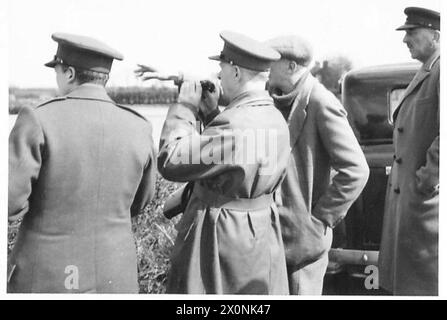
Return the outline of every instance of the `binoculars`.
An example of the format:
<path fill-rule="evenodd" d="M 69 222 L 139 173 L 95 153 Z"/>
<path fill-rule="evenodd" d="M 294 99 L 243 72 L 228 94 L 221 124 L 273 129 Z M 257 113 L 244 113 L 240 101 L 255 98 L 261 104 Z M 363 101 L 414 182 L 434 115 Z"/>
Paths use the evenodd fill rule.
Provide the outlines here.
<path fill-rule="evenodd" d="M 216 90 L 215 85 L 214 83 L 208 80 L 203 80 L 201 81 L 200 82 L 201 86 L 203 91 L 210 91 L 208 92 L 212 93 Z"/>
<path fill-rule="evenodd" d="M 215 84 L 209 80 L 201 80 L 200 83 L 202 88 L 202 92 L 205 91 L 212 93 L 216 90 Z M 183 74 L 180 73 L 179 75 L 174 75 L 170 76 L 174 82 L 174 83 L 178 88 L 179 92 L 182 84 L 183 84 L 184 80 Z M 203 97 L 203 92 L 202 95 Z"/>

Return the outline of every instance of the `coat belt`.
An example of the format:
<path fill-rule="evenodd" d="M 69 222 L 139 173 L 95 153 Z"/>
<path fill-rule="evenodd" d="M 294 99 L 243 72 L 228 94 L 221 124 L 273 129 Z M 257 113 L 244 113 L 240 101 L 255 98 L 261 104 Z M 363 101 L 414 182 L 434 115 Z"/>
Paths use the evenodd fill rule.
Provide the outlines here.
<path fill-rule="evenodd" d="M 223 208 L 235 210 L 245 211 L 265 209 L 270 207 L 273 202 L 273 193 L 262 195 L 256 198 L 235 198 L 227 197 L 212 191 L 209 189 L 202 186 L 197 182 L 194 187 L 193 193 L 202 201 L 211 207 L 219 208 Z"/>

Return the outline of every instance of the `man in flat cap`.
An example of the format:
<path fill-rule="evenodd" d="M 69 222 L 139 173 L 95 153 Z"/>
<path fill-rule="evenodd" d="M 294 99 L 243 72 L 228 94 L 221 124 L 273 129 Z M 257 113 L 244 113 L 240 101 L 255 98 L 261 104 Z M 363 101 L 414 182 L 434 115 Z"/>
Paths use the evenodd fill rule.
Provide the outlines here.
<path fill-rule="evenodd" d="M 272 102 L 265 88 L 270 64 L 279 58 L 279 54 L 270 48 L 252 39 L 237 33 L 225 31 L 220 36 L 226 42 L 220 56 L 210 58 L 220 61 L 220 77 L 223 97 L 229 104 L 221 113 L 217 107 L 219 90 L 212 94 L 203 92 L 199 82 L 185 82 L 181 87 L 178 103 L 170 108 L 161 136 L 158 164 L 159 171 L 166 179 L 176 181 L 194 181 L 194 188 L 186 209 L 178 226 L 178 233 L 172 255 L 167 287 L 167 293 L 217 294 L 288 294 L 288 287 L 284 252 L 277 210 L 273 198 L 273 193 L 282 179 L 290 152 L 287 124 Z M 201 110 L 204 129 L 201 134 L 195 129 L 198 118 Z M 200 99 L 203 93 L 206 99 Z"/>
<path fill-rule="evenodd" d="M 404 11 L 407 16 L 405 24 L 396 29 L 406 31 L 403 41 L 408 47 L 412 58 L 421 61 L 422 65 L 409 85 L 393 115 L 394 125 L 393 139 L 395 160 L 389 178 L 385 206 L 382 236 L 379 258 L 379 282 L 381 287 L 395 295 L 438 295 L 438 228 L 439 194 L 439 159 L 440 97 L 440 13 L 419 7 L 409 7 Z"/>
<path fill-rule="evenodd" d="M 61 96 L 34 108 L 24 108 L 20 113 L 10 135 L 9 146 L 9 221 L 23 218 L 14 248 L 8 262 L 8 292 L 77 293 L 138 293 L 136 248 L 131 230 L 131 217 L 139 213 L 153 196 L 155 183 L 156 157 L 151 134 L 151 124 L 134 111 L 115 104 L 108 96 L 104 87 L 108 79 L 113 59 L 122 60 L 122 55 L 106 45 L 92 38 L 68 34 L 56 33 L 51 36 L 58 44 L 58 50 L 53 60 L 45 65 L 55 69 L 57 83 Z"/>
<path fill-rule="evenodd" d="M 367 182 L 369 171 L 365 158 L 347 119 L 347 113 L 336 97 L 315 79 L 310 73 L 309 67 L 313 58 L 311 45 L 300 36 L 279 36 L 266 42 L 281 54 L 281 59 L 272 64 L 268 84 L 269 91 L 277 108 L 281 111 L 289 126 L 292 153 L 287 168 L 287 174 L 278 191 L 279 210 L 282 232 L 286 253 L 290 293 L 301 295 L 318 295 L 322 293 L 323 280 L 328 263 L 328 254 L 332 241 L 332 230 L 345 216 L 349 208 L 359 195 Z"/>

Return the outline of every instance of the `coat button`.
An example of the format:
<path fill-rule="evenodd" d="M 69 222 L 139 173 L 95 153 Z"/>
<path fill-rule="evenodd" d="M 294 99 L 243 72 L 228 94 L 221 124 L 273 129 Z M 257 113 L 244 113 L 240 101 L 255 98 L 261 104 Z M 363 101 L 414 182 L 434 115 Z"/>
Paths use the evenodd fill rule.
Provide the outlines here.
<path fill-rule="evenodd" d="M 396 160 L 397 156 L 396 158 L 396 155 L 393 155 L 393 160 Z"/>
<path fill-rule="evenodd" d="M 396 163 L 401 164 L 402 162 L 402 158 L 398 157 L 400 158 L 396 158 L 395 161 Z"/>
<path fill-rule="evenodd" d="M 394 191 L 396 194 L 400 194 L 400 188 L 398 187 L 394 189 Z"/>
<path fill-rule="evenodd" d="M 403 127 L 398 127 L 397 129 L 399 133 L 402 133 L 403 131 Z"/>

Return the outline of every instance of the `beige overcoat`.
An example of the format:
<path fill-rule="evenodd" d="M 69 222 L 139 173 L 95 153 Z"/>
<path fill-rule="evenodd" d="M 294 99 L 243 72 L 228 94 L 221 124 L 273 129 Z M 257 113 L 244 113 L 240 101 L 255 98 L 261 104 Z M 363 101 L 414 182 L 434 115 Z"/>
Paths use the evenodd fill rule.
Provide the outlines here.
<path fill-rule="evenodd" d="M 288 267 L 290 271 L 296 270 L 321 258 L 323 254 L 327 254 L 332 242 L 332 228 L 342 220 L 350 207 L 360 194 L 366 184 L 369 174 L 369 170 L 365 157 L 353 132 L 348 122 L 346 111 L 334 95 L 325 88 L 309 73 L 305 73 L 297 84 L 298 93 L 294 99 L 288 118 L 292 152 L 287 169 L 287 174 L 280 188 L 280 200 L 279 211 Z"/>
<path fill-rule="evenodd" d="M 194 191 L 178 227 L 178 233 L 172 255 L 167 289 L 167 293 L 262 294 L 288 294 L 288 287 L 284 251 L 279 224 L 278 212 L 272 196 L 283 176 L 290 152 L 287 124 L 280 113 L 274 106 L 266 91 L 248 91 L 235 98 L 228 107 L 209 122 L 201 134 L 197 130 L 196 124 L 197 114 L 193 107 L 180 104 L 170 107 L 162 133 L 158 161 L 159 170 L 165 178 L 175 181 L 195 181 Z"/>

